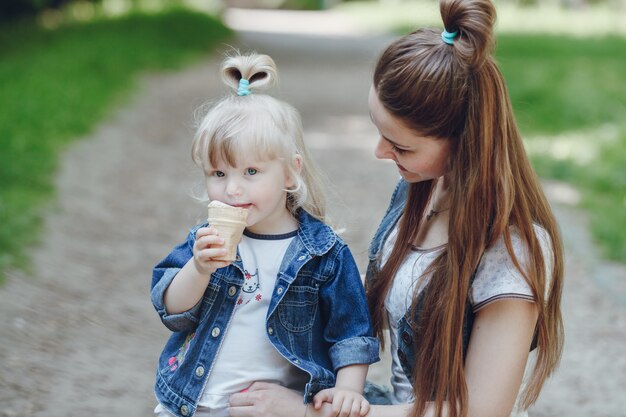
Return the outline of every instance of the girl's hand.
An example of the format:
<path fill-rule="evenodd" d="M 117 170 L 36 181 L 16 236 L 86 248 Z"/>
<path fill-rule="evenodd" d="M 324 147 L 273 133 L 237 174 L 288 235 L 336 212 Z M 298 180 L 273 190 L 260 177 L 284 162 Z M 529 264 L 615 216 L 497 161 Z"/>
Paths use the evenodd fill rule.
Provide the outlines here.
<path fill-rule="evenodd" d="M 335 387 L 335 388 L 326 389 L 321 391 L 316 394 L 313 400 L 314 408 L 319 410 L 324 402 L 332 403 L 332 417 L 365 417 L 369 412 L 370 407 L 369 403 L 360 393 L 345 389 Z"/>
<path fill-rule="evenodd" d="M 196 270 L 203 275 L 210 275 L 218 269 L 229 265 L 230 261 L 214 260 L 213 258 L 225 255 L 227 251 L 223 246 L 224 240 L 220 238 L 216 229 L 211 227 L 205 227 L 197 229 L 196 238 L 193 248 L 193 257 Z"/>

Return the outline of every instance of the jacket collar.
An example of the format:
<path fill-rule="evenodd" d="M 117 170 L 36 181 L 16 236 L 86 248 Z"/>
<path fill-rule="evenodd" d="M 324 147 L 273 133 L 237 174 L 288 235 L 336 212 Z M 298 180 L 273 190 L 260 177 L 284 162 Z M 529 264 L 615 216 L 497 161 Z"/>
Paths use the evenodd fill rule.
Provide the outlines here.
<path fill-rule="evenodd" d="M 376 260 L 378 257 L 386 240 L 393 228 L 396 224 L 404 211 L 408 190 L 410 184 L 402 179 L 399 180 L 392 194 L 391 200 L 386 212 L 373 239 L 372 239 L 368 253 L 370 261 Z"/>
<path fill-rule="evenodd" d="M 298 236 L 309 253 L 315 256 L 321 256 L 330 250 L 337 240 L 337 236 L 329 226 L 314 217 L 304 210 L 299 208 L 296 215 L 299 225 Z"/>

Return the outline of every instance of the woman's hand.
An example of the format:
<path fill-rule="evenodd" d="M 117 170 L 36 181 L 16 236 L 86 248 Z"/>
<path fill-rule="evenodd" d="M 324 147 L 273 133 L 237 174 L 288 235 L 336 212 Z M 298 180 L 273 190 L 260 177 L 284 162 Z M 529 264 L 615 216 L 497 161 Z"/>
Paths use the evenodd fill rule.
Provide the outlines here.
<path fill-rule="evenodd" d="M 230 405 L 229 412 L 230 417 L 304 417 L 308 407 L 303 402 L 302 394 L 279 385 L 265 382 L 254 382 L 247 391 L 234 394 L 230 397 Z M 311 414 L 312 408 L 310 406 L 306 417 L 313 417 L 320 414 Z"/>
<path fill-rule="evenodd" d="M 346 389 L 336 388 L 330 388 L 318 392 L 315 396 L 313 402 L 315 410 L 319 410 L 322 406 L 324 402 L 328 403 L 332 403 L 332 417 L 363 417 L 367 415 L 370 407 L 369 403 L 360 393 Z"/>
<path fill-rule="evenodd" d="M 197 230 L 196 235 L 196 239 L 193 248 L 193 253 L 194 265 L 198 273 L 206 276 L 210 275 L 218 269 L 227 266 L 230 262 L 226 261 L 214 260 L 214 258 L 225 255 L 227 251 L 223 246 L 224 240 L 218 234 L 217 229 L 210 227 L 202 227 Z"/>

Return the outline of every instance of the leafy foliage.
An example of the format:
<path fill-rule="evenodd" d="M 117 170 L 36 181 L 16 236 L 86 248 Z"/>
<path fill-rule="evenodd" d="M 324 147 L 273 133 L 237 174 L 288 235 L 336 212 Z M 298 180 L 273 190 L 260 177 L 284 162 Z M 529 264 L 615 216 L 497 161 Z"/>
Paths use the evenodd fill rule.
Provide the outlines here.
<path fill-rule="evenodd" d="M 141 71 L 157 69 L 175 69 L 194 58 L 210 52 L 215 44 L 231 34 L 218 20 L 209 16 L 181 10 L 174 10 L 159 14 L 147 15 L 136 14 L 113 20 L 102 20 L 87 24 L 69 24 L 54 30 L 46 30 L 29 21 L 3 26 L 0 30 L 0 82 L 3 86 L 0 98 L 0 177 L 0 272 L 10 266 L 26 266 L 24 247 L 36 241 L 44 207 L 53 192 L 52 179 L 57 166 L 57 155 L 71 140 L 89 132 L 92 127 L 106 116 L 109 110 L 131 90 L 136 77 Z"/>

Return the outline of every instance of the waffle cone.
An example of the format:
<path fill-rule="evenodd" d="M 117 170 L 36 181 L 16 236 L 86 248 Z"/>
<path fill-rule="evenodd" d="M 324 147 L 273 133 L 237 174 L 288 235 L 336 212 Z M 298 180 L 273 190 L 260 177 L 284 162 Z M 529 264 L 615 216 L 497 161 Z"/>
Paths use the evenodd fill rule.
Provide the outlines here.
<path fill-rule="evenodd" d="M 212 202 L 208 207 L 208 221 L 209 225 L 217 230 L 220 237 L 224 239 L 224 248 L 227 249 L 227 254 L 221 257 L 214 258 L 217 260 L 235 261 L 237 252 L 237 246 L 241 239 L 244 230 L 246 226 L 246 220 L 249 212 L 245 209 L 230 206 L 217 202 Z"/>

